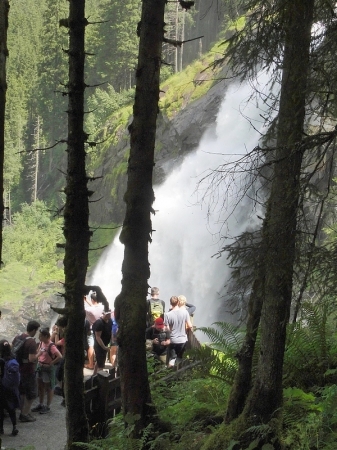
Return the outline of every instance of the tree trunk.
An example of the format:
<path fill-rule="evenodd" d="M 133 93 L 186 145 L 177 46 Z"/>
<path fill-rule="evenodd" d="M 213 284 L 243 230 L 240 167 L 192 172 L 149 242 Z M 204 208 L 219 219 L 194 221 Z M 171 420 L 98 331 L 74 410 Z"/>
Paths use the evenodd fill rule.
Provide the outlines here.
<path fill-rule="evenodd" d="M 244 341 L 240 350 L 237 355 L 238 363 L 238 370 L 235 376 L 228 403 L 224 422 L 229 423 L 240 415 L 244 408 L 246 400 L 251 388 L 252 376 L 252 368 L 255 345 L 260 321 L 262 304 L 262 293 L 261 278 L 256 279 L 249 299 L 248 308 L 248 318 L 246 328 L 246 333 Z"/>
<path fill-rule="evenodd" d="M 72 448 L 73 442 L 88 442 L 89 436 L 89 429 L 85 411 L 83 381 L 84 351 L 83 336 L 85 315 L 83 298 L 86 274 L 88 263 L 88 253 L 90 234 L 88 222 L 89 216 L 87 180 L 85 165 L 85 159 L 86 155 L 84 146 L 87 137 L 83 129 L 84 107 L 84 62 L 85 58 L 84 47 L 84 39 L 86 22 L 85 15 L 85 0 L 70 0 L 69 5 L 69 20 L 62 20 L 61 24 L 69 27 L 69 76 L 68 93 L 69 97 L 68 106 L 68 140 L 67 144 L 68 159 L 66 189 L 66 202 L 64 210 L 64 235 L 66 239 L 64 264 L 65 278 L 65 306 L 68 319 L 68 324 L 66 329 L 65 370 L 65 385 L 67 436 L 67 449 Z"/>
<path fill-rule="evenodd" d="M 3 172 L 4 168 L 5 134 L 5 111 L 7 84 L 6 81 L 6 60 L 8 55 L 7 42 L 8 15 L 9 9 L 9 0 L 0 0 L 0 221 L 0 269 L 2 262 L 2 228 L 4 216 L 4 179 Z"/>
<path fill-rule="evenodd" d="M 131 136 L 131 146 L 128 167 L 128 179 L 126 193 L 124 199 L 126 203 L 126 213 L 120 240 L 125 246 L 122 270 L 122 289 L 115 302 L 115 312 L 119 327 L 119 361 L 121 376 L 123 411 L 126 423 L 135 425 L 133 435 L 137 437 L 145 426 L 153 420 L 147 369 L 145 343 L 146 315 L 146 300 L 150 273 L 148 257 L 148 244 L 151 240 L 152 228 L 151 215 L 154 198 L 152 183 L 156 126 L 159 96 L 159 82 L 162 46 L 164 31 L 164 16 L 165 0 L 143 0 L 140 33 L 139 55 L 136 76 L 136 91 L 133 112 L 133 121 L 129 128 Z"/>
<path fill-rule="evenodd" d="M 311 31 L 313 16 L 314 0 L 287 1 L 284 12 L 285 38 L 282 79 L 277 134 L 277 148 L 275 152 L 275 164 L 271 191 L 268 203 L 262 238 L 266 242 L 264 295 L 261 319 L 261 345 L 257 372 L 254 383 L 243 412 L 247 426 L 268 422 L 279 415 L 282 404 L 282 385 L 283 363 L 287 325 L 289 320 L 292 292 L 293 269 L 295 253 L 295 243 L 300 186 L 300 174 L 303 152 L 301 144 L 305 115 L 305 104 L 309 63 Z"/>

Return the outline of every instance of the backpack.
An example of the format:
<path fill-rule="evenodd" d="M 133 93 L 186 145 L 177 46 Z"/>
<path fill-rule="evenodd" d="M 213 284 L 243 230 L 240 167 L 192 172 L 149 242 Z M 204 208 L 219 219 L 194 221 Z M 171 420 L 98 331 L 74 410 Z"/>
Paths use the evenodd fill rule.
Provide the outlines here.
<path fill-rule="evenodd" d="M 115 339 L 116 338 L 118 330 L 118 325 L 114 318 L 112 320 L 112 335 Z"/>
<path fill-rule="evenodd" d="M 15 359 L 11 359 L 7 361 L 6 360 L 4 367 L 4 373 L 2 379 L 2 384 L 5 389 L 13 390 L 19 387 L 20 379 L 19 362 Z"/>
<path fill-rule="evenodd" d="M 49 356 L 53 361 L 56 357 L 51 351 L 51 347 L 54 346 L 55 346 L 56 349 L 58 349 L 57 345 L 53 342 L 50 342 L 47 349 L 46 350 Z"/>
<path fill-rule="evenodd" d="M 16 360 L 21 364 L 27 362 L 29 361 L 27 360 L 23 360 L 23 347 L 25 343 L 28 339 L 34 339 L 30 336 L 24 337 L 21 335 L 17 336 L 16 336 L 13 342 L 12 349 L 12 353 Z"/>
<path fill-rule="evenodd" d="M 154 300 L 150 299 L 152 300 L 149 300 L 150 304 L 150 313 L 152 321 L 153 322 L 158 318 L 163 316 L 164 312 L 163 304 L 162 304 L 161 300 L 158 299 Z"/>

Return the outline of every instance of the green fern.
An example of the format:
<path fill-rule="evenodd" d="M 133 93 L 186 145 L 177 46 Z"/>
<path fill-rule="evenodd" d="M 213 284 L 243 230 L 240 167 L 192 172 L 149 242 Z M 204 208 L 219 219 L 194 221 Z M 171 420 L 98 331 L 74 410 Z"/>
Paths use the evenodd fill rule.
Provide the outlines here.
<path fill-rule="evenodd" d="M 213 324 L 216 327 L 208 327 L 198 328 L 198 330 L 203 332 L 211 342 L 203 345 L 198 349 L 189 350 L 188 355 L 192 358 L 201 362 L 197 369 L 199 373 L 210 374 L 218 377 L 230 384 L 233 382 L 235 374 L 237 370 L 237 362 L 235 356 L 241 346 L 244 336 L 243 330 L 237 326 L 224 322 L 217 322 Z"/>
<path fill-rule="evenodd" d="M 326 374 L 330 372 L 330 378 L 333 378 L 334 371 L 326 372 L 337 367 L 336 346 L 337 343 L 335 329 L 335 313 L 333 305 L 321 302 L 322 303 L 308 304 L 304 305 L 301 312 L 301 319 L 297 324 L 289 325 L 288 334 L 284 363 L 284 386 L 297 386 L 304 389 L 324 385 L 326 380 Z M 336 378 L 335 374 L 333 382 Z"/>
<path fill-rule="evenodd" d="M 244 333 L 243 329 L 237 326 L 230 323 L 224 322 L 215 322 L 213 325 L 216 327 L 207 327 L 197 328 L 201 331 L 211 340 L 210 346 L 215 349 L 220 351 L 228 356 L 234 356 L 241 346 L 244 338 Z"/>

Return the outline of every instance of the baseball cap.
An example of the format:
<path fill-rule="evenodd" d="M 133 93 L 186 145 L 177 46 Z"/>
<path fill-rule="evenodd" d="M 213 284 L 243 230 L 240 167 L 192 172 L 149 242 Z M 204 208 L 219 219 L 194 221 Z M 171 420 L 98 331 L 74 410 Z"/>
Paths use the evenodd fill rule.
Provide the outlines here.
<path fill-rule="evenodd" d="M 164 326 L 164 320 L 160 317 L 156 319 L 155 319 L 154 323 L 156 327 L 160 328 L 164 328 L 165 324 Z"/>

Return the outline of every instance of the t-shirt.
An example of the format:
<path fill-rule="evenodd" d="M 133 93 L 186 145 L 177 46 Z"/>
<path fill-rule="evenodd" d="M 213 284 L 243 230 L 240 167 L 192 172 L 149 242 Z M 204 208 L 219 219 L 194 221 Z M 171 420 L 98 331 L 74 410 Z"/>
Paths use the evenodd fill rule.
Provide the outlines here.
<path fill-rule="evenodd" d="M 95 324 L 94 329 L 95 327 L 95 332 L 97 332 L 101 331 L 101 338 L 105 346 L 106 346 L 110 343 L 112 331 L 112 320 L 110 317 L 109 319 L 106 323 L 103 319 L 98 319 Z M 95 339 L 96 341 L 96 337 L 95 335 Z"/>
<path fill-rule="evenodd" d="M 86 314 L 86 318 L 89 322 L 90 324 L 91 329 L 94 322 L 95 323 L 102 315 L 104 308 L 103 304 L 102 303 L 98 303 L 97 305 L 90 306 L 86 306 L 85 309 Z"/>
<path fill-rule="evenodd" d="M 186 309 L 180 308 L 175 310 L 172 310 L 165 314 L 164 318 L 164 322 L 169 326 L 171 333 L 171 343 L 184 343 L 187 341 L 186 326 L 186 322 L 190 320 L 189 314 Z"/>
<path fill-rule="evenodd" d="M 20 362 L 20 374 L 28 374 L 35 373 L 36 366 L 36 362 L 29 362 L 29 355 L 36 355 L 37 351 L 37 346 L 38 346 L 34 338 L 31 338 L 27 339 L 26 338 L 29 336 L 26 332 L 18 336 L 19 337 L 26 340 L 25 341 L 20 351 L 22 358 L 25 362 L 21 364 Z M 16 338 L 15 337 L 12 344 L 12 346 L 14 342 Z"/>
<path fill-rule="evenodd" d="M 41 342 L 40 345 L 40 349 L 42 352 L 40 356 L 38 358 L 38 362 L 44 364 L 50 364 L 58 355 L 59 357 L 59 352 L 55 344 L 53 343 L 50 340 L 46 343 Z"/>

